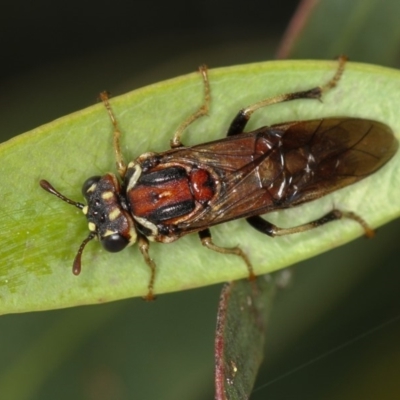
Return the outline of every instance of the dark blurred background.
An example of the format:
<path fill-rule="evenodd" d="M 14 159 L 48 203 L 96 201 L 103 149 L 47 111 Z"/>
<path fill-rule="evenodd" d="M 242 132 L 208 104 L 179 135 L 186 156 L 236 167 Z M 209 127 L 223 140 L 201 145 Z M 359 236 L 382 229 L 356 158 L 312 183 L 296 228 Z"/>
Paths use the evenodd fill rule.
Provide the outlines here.
<path fill-rule="evenodd" d="M 192 2 L 170 1 L 135 2 L 120 0 L 113 1 L 57 2 L 46 0 L 16 1 L 2 6 L 0 17 L 0 133 L 3 140 L 96 102 L 97 94 L 105 88 L 116 95 L 153 82 L 193 71 L 203 62 L 213 67 L 274 59 L 281 38 L 298 4 L 296 0 L 239 2 L 233 0 Z M 13 400 L 32 399 L 124 400 L 129 399 L 213 399 L 213 345 L 216 314 L 220 285 L 162 296 L 152 305 L 135 298 L 106 305 L 0 317 L 0 398 Z M 397 316 L 400 306 L 398 287 L 400 277 L 397 258 L 399 223 L 395 222 L 380 229 L 377 238 L 372 241 L 359 240 L 292 268 L 293 277 L 291 286 L 279 294 L 271 318 L 266 351 L 266 361 L 256 386 L 261 386 L 305 363 Z M 400 396 L 397 377 L 400 360 L 398 341 L 400 325 L 397 321 L 316 363 L 255 392 L 253 399 L 391 399 Z M 355 16 L 349 11 L 349 21 L 342 17 L 332 20 L 339 30 Z M 337 53 L 324 55 L 323 45 L 315 48 L 315 57 L 333 58 Z M 319 23 L 320 29 L 333 18 L 329 13 Z M 339 10 L 347 7 L 346 2 L 335 1 Z M 372 54 L 362 60 L 377 62 Z M 381 21 L 382 29 L 388 26 L 387 18 Z M 377 24 L 373 24 L 372 36 L 376 37 Z M 339 34 L 331 28 L 332 41 Z M 371 6 L 370 0 L 358 4 Z M 394 2 L 381 2 L 395 7 Z"/>
<path fill-rule="evenodd" d="M 205 1 L 197 2 L 167 1 L 138 2 L 119 0 L 111 2 L 102 0 L 82 2 L 75 1 L 53 2 L 48 0 L 28 1 L 17 0 L 2 10 L 0 17 L 1 25 L 0 46 L 1 50 L 0 83 L 2 90 L 0 105 L 5 113 L 1 122 L 1 135 L 17 134 L 70 112 L 93 104 L 99 91 L 106 89 L 115 95 L 153 82 L 196 70 L 198 65 L 205 63 L 212 67 L 267 60 L 273 57 L 278 42 L 297 4 L 297 0 L 242 3 L 229 1 Z"/>

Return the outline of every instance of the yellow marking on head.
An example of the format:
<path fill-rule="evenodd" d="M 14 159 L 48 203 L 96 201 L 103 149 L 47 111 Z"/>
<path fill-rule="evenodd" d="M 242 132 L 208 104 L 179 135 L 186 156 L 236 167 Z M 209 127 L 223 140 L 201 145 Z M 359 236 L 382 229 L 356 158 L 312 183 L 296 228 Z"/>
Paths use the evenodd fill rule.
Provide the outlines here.
<path fill-rule="evenodd" d="M 86 192 L 88 193 L 90 192 L 94 192 L 95 188 L 96 190 L 97 184 L 98 183 L 93 183 L 87 190 Z"/>
<path fill-rule="evenodd" d="M 114 208 L 109 214 L 108 216 L 110 221 L 114 221 L 116 219 L 121 215 L 121 210 L 120 212 L 119 208 Z"/>
<path fill-rule="evenodd" d="M 87 205 L 83 207 L 82 210 L 83 214 L 86 215 L 87 215 L 88 211 L 88 206 Z"/>
<path fill-rule="evenodd" d="M 103 192 L 101 196 L 103 200 L 108 200 L 112 198 L 113 198 L 114 195 L 113 192 L 109 191 L 105 191 L 107 192 Z"/>
<path fill-rule="evenodd" d="M 93 222 L 89 222 L 88 225 L 89 230 L 92 232 L 96 232 L 96 226 Z"/>
<path fill-rule="evenodd" d="M 106 237 L 114 234 L 117 232 L 112 231 L 107 229 L 103 235 L 102 236 L 102 237 Z"/>

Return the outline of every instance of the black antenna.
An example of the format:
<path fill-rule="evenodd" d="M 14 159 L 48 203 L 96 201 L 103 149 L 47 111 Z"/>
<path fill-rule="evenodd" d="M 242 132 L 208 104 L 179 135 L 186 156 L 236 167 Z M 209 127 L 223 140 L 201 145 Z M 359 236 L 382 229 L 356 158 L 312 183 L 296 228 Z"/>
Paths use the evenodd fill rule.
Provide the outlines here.
<path fill-rule="evenodd" d="M 82 253 L 87 243 L 92 240 L 95 236 L 95 232 L 90 232 L 90 233 L 86 239 L 82 242 L 79 248 L 73 263 L 73 270 L 72 270 L 74 275 L 79 275 L 81 271 L 81 259 Z"/>
<path fill-rule="evenodd" d="M 40 180 L 40 186 L 45 190 L 50 193 L 54 195 L 65 202 L 78 208 L 82 210 L 84 206 L 84 204 L 77 202 L 74 201 L 66 197 L 56 190 L 48 181 L 44 180 Z"/>
<path fill-rule="evenodd" d="M 66 197 L 56 190 L 48 181 L 44 180 L 40 180 L 40 186 L 45 190 L 50 193 L 54 195 L 65 202 L 78 208 L 82 210 L 84 208 L 84 204 L 74 201 Z M 81 259 L 82 253 L 87 243 L 93 239 L 96 235 L 95 231 L 90 233 L 86 239 L 84 239 L 79 248 L 74 260 L 73 265 L 72 271 L 74 275 L 79 275 L 81 271 Z"/>

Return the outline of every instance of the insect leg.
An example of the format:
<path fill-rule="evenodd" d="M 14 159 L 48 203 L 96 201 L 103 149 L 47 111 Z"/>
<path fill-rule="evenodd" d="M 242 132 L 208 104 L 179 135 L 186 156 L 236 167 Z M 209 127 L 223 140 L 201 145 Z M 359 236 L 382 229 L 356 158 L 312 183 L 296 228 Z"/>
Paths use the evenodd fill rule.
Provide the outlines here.
<path fill-rule="evenodd" d="M 175 133 L 170 143 L 171 148 L 176 148 L 182 146 L 181 139 L 182 134 L 185 129 L 196 120 L 201 117 L 207 115 L 209 111 L 211 101 L 211 97 L 210 86 L 208 78 L 207 68 L 206 64 L 199 67 L 199 71 L 202 76 L 204 87 L 204 99 L 203 103 L 199 109 L 194 113 L 187 118 L 178 128 Z"/>
<path fill-rule="evenodd" d="M 154 300 L 155 298 L 153 291 L 154 284 L 156 272 L 156 265 L 154 261 L 150 258 L 149 253 L 149 242 L 146 237 L 140 235 L 138 239 L 138 245 L 141 252 L 144 258 L 146 263 L 149 267 L 151 271 L 150 279 L 148 285 L 148 292 L 146 296 L 144 298 L 145 300 L 150 301 Z"/>
<path fill-rule="evenodd" d="M 353 212 L 342 211 L 335 209 L 325 215 L 311 222 L 294 227 L 288 228 L 280 228 L 270 223 L 259 216 L 255 216 L 247 218 L 247 222 L 254 228 L 260 232 L 268 235 L 272 237 L 285 235 L 302 232 L 313 229 L 332 221 L 344 218 L 352 219 L 360 224 L 364 230 L 365 236 L 370 238 L 374 236 L 374 232 L 362 218 Z"/>
<path fill-rule="evenodd" d="M 227 248 L 216 246 L 213 242 L 211 237 L 211 233 L 209 229 L 204 229 L 198 233 L 202 244 L 204 246 L 211 250 L 224 254 L 233 254 L 238 256 L 242 258 L 246 264 L 249 274 L 249 279 L 254 280 L 255 276 L 252 265 L 249 260 L 247 256 L 239 247 Z"/>
<path fill-rule="evenodd" d="M 338 66 L 334 76 L 324 85 L 315 87 L 311 89 L 292 93 L 282 94 L 271 98 L 267 98 L 245 108 L 240 110 L 233 120 L 227 132 L 227 136 L 231 136 L 239 134 L 243 132 L 245 127 L 251 116 L 255 111 L 263 107 L 283 102 L 299 99 L 321 99 L 323 93 L 335 87 L 343 74 L 345 64 L 348 59 L 344 56 L 340 56 L 338 60 Z"/>
<path fill-rule="evenodd" d="M 113 142 L 114 152 L 116 160 L 116 164 L 119 174 L 122 178 L 125 176 L 126 170 L 126 165 L 123 158 L 120 146 L 120 138 L 121 134 L 119 130 L 118 124 L 109 102 L 109 96 L 107 92 L 100 93 L 100 98 L 106 108 L 112 123 L 114 127 Z"/>

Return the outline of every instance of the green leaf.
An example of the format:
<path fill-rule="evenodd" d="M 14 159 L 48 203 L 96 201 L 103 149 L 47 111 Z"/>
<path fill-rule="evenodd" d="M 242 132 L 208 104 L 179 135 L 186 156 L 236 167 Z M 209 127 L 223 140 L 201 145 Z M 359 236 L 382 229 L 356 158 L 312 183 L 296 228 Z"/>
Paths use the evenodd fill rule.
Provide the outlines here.
<path fill-rule="evenodd" d="M 0 149 L 0 156 L 3 170 L 0 178 L 2 188 L 0 294 L 1 313 L 22 312 L 97 303 L 146 294 L 149 271 L 138 249 L 133 247 L 117 254 L 106 253 L 97 242 L 89 243 L 83 255 L 81 276 L 71 275 L 72 261 L 81 242 L 87 235 L 87 223 L 80 212 L 46 193 L 38 185 L 39 179 L 47 179 L 66 196 L 81 202 L 80 186 L 88 177 L 115 170 L 112 145 L 112 126 L 103 106 L 98 104 L 22 135 L 3 144 Z M 335 72 L 337 62 L 284 61 L 254 64 L 211 70 L 212 104 L 210 115 L 194 123 L 183 136 L 183 143 L 191 145 L 222 137 L 237 110 L 266 97 L 313 87 L 326 82 Z M 272 106 L 257 112 L 249 123 L 249 130 L 263 125 L 292 120 L 336 116 L 349 116 L 369 118 L 387 123 L 397 135 L 400 131 L 398 108 L 400 93 L 400 75 L 398 71 L 369 65 L 349 63 L 339 86 L 326 95 L 322 102 L 306 100 Z M 130 160 L 147 151 L 162 151 L 167 149 L 174 131 L 181 121 L 202 103 L 202 83 L 198 74 L 194 73 L 132 92 L 112 100 L 112 105 L 123 133 L 122 148 L 126 160 Z M 360 226 L 352 221 L 340 221 L 306 233 L 273 239 L 255 232 L 243 221 L 235 221 L 212 228 L 214 243 L 228 247 L 240 244 L 249 256 L 258 274 L 272 271 L 340 245 L 362 234 Z M 268 215 L 268 219 L 280 226 L 294 226 L 321 216 L 333 207 L 356 211 L 372 226 L 376 227 L 398 216 L 400 187 L 397 171 L 400 161 L 398 154 L 386 167 L 367 179 L 324 198 L 297 208 Z M 158 265 L 154 291 L 158 294 L 246 277 L 248 271 L 239 257 L 218 254 L 202 247 L 196 235 L 189 235 L 172 244 L 151 244 L 150 253 Z"/>

